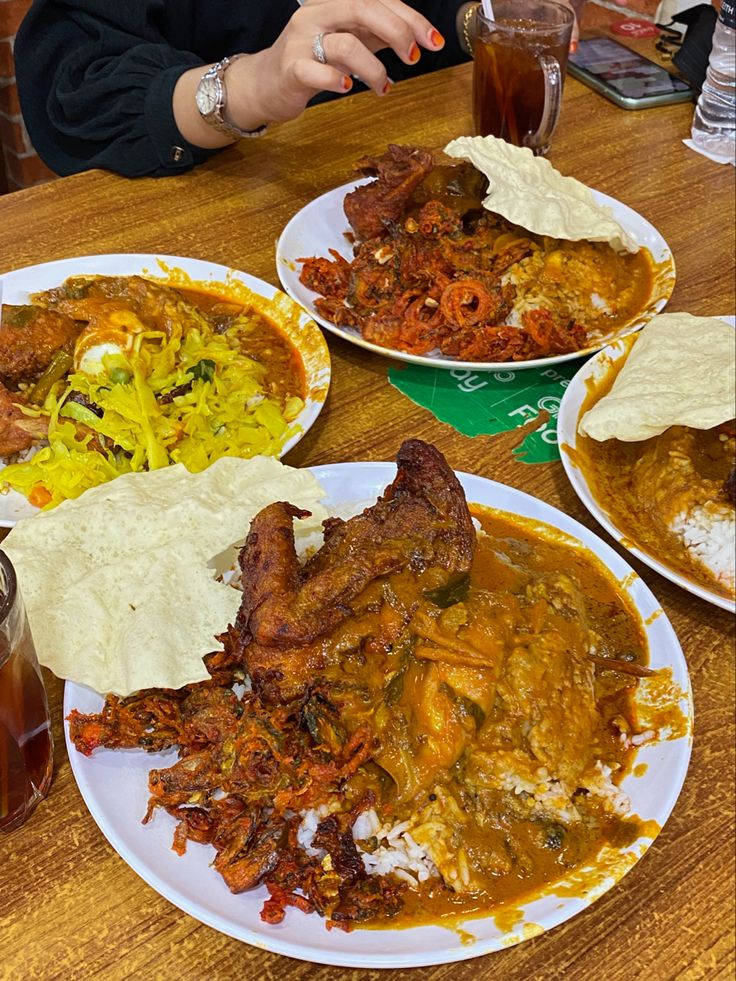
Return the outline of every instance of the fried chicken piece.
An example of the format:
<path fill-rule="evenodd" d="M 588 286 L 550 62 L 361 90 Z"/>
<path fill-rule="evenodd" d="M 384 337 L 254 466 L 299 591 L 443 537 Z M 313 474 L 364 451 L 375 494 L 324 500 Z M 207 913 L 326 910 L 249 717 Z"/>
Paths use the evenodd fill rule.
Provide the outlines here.
<path fill-rule="evenodd" d="M 539 309 L 523 312 L 522 317 L 523 327 L 529 335 L 533 346 L 531 356 L 547 356 L 551 354 L 562 354 L 581 350 L 587 345 L 587 332 L 583 325 L 573 320 L 562 322 L 554 318 L 550 312 L 544 309 Z"/>
<path fill-rule="evenodd" d="M 522 360 L 527 356 L 528 339 L 525 331 L 511 326 L 477 326 L 452 333 L 441 341 L 440 348 L 443 353 L 457 358 L 462 361 L 495 362 Z"/>
<path fill-rule="evenodd" d="M 30 448 L 36 443 L 47 436 L 48 430 L 48 419 L 25 415 L 20 407 L 23 402 L 23 396 L 19 394 L 12 394 L 0 381 L 0 457 L 7 457 Z"/>
<path fill-rule="evenodd" d="M 306 514 L 288 503 L 273 503 L 255 517 L 240 556 L 244 596 L 235 626 L 248 633 L 262 656 L 271 648 L 276 648 L 275 657 L 254 657 L 250 646 L 243 651 L 250 672 L 282 660 L 277 650 L 309 644 L 352 615 L 351 603 L 372 580 L 407 566 L 418 571 L 435 564 L 450 574 L 467 571 L 471 564 L 475 534 L 462 487 L 439 450 L 419 440 L 405 441 L 397 457 L 398 473 L 376 504 L 348 521 L 331 520 L 323 547 L 302 569 L 294 545 L 293 519 Z"/>
<path fill-rule="evenodd" d="M 2 306 L 2 322 L 0 326 L 0 382 L 12 389 L 23 381 L 32 382 L 38 379 L 51 362 L 56 352 L 62 349 L 71 353 L 76 339 L 83 325 L 62 313 L 33 305 L 6 305 Z"/>
<path fill-rule="evenodd" d="M 356 234 L 362 241 L 384 234 L 387 225 L 398 220 L 401 216 L 407 203 L 415 190 L 435 165 L 431 151 L 409 146 L 389 145 L 387 153 L 378 158 L 366 157 L 356 162 L 356 169 L 365 176 L 376 176 L 377 180 L 346 195 L 344 203 L 345 215 Z"/>

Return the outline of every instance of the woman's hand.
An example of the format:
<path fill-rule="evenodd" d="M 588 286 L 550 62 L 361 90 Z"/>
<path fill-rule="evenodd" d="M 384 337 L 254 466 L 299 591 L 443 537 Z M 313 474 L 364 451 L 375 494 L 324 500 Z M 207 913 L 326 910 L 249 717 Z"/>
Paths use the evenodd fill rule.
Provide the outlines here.
<path fill-rule="evenodd" d="M 444 46 L 444 39 L 425 17 L 399 0 L 305 0 L 272 46 L 233 63 L 226 73 L 227 120 L 242 130 L 253 130 L 265 123 L 289 120 L 299 115 L 314 96 L 321 91 L 344 93 L 352 88 L 354 74 L 379 95 L 389 92 L 391 83 L 382 64 L 375 56 L 376 51 L 390 47 L 405 64 L 415 64 L 421 57 L 421 48 L 436 52 Z M 174 114 L 180 133 L 191 142 L 202 147 L 217 147 L 231 141 L 200 118 L 193 98 L 205 68 L 189 70 L 181 76 L 174 90 Z M 319 41 L 323 46 L 325 63 L 318 61 Z"/>
<path fill-rule="evenodd" d="M 264 119 L 271 121 L 287 120 L 298 116 L 311 98 L 320 91 L 345 92 L 352 87 L 352 75 L 357 76 L 378 94 L 385 94 L 390 84 L 383 66 L 375 56 L 376 51 L 390 47 L 405 64 L 414 64 L 421 58 L 420 48 L 436 51 L 443 47 L 444 39 L 425 17 L 399 0 L 307 0 L 293 16 L 273 46 L 241 62 L 241 75 L 257 70 L 261 80 L 257 102 Z M 326 63 L 321 65 L 314 52 L 315 39 L 319 36 L 322 40 Z M 236 94 L 232 107 L 235 114 L 239 108 Z"/>

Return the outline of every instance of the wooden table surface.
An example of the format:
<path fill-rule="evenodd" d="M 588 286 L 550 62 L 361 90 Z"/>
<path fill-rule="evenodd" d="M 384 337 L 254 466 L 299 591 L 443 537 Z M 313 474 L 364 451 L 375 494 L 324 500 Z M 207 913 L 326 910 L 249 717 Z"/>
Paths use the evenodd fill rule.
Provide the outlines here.
<path fill-rule="evenodd" d="M 196 171 L 176 178 L 130 181 L 96 171 L 0 198 L 0 270 L 86 253 L 160 252 L 224 262 L 276 284 L 274 242 L 288 218 L 311 199 L 349 178 L 352 160 L 397 141 L 437 146 L 471 130 L 469 111 L 470 68 L 465 66 L 402 84 L 385 100 L 366 94 L 310 110 L 299 120 L 274 129 L 266 138 L 230 149 Z M 645 858 L 615 888 L 585 912 L 544 936 L 478 960 L 423 970 L 420 976 L 435 979 L 731 978 L 734 966 L 734 656 L 730 615 L 684 592 L 633 560 L 672 620 L 688 659 L 696 706 L 695 743 L 689 775 L 672 817 Z M 380 974 L 322 967 L 267 954 L 220 934 L 179 911 L 142 882 L 107 843 L 83 804 L 72 776 L 62 733 L 62 683 L 48 676 L 56 743 L 54 780 L 49 796 L 24 827 L 0 838 L 0 977 L 10 979 L 180 978 L 185 979 L 349 979 Z M 622 111 L 570 78 L 551 157 L 555 166 L 633 207 L 658 227 L 675 254 L 679 279 L 669 308 L 707 315 L 734 312 L 734 171 L 714 164 L 683 147 L 692 114 L 691 104 L 637 112 Z M 595 528 L 567 482 L 560 463 L 530 466 L 516 462 L 510 454 L 511 436 L 466 438 L 409 401 L 386 382 L 389 362 L 329 336 L 334 378 L 326 407 L 312 430 L 286 459 L 296 466 L 342 461 L 392 459 L 402 439 L 411 435 L 436 442 L 454 467 L 488 476 L 532 493 Z M 411 973 L 393 970 L 382 976 L 397 979 Z"/>

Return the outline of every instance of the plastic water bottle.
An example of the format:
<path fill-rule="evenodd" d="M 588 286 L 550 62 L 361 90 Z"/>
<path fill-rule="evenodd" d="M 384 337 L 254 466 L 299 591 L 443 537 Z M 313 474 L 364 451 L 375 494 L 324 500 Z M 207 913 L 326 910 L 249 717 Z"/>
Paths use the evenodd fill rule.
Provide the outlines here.
<path fill-rule="evenodd" d="M 736 156 L 736 9 L 733 0 L 723 0 L 720 16 L 716 23 L 707 74 L 695 111 L 692 127 L 692 139 L 700 149 L 733 163 Z"/>

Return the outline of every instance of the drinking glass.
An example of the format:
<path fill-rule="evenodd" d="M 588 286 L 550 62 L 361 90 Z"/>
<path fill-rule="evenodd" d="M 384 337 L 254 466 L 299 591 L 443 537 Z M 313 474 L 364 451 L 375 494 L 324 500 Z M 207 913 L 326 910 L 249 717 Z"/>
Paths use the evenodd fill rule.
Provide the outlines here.
<path fill-rule="evenodd" d="M 473 111 L 476 135 L 500 137 L 514 145 L 529 147 L 536 154 L 546 154 L 559 117 L 564 79 L 575 16 L 570 7 L 556 0 L 493 0 L 494 20 L 488 20 L 479 10 L 474 52 L 473 91 Z"/>
<path fill-rule="evenodd" d="M 6 554 L 0 550 L 0 831 L 8 831 L 19 827 L 47 792 L 51 782 L 53 765 L 53 747 L 47 698 L 35 649 L 13 566 Z"/>

